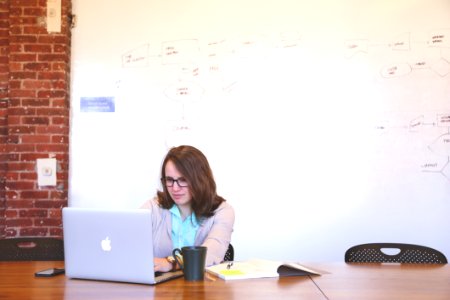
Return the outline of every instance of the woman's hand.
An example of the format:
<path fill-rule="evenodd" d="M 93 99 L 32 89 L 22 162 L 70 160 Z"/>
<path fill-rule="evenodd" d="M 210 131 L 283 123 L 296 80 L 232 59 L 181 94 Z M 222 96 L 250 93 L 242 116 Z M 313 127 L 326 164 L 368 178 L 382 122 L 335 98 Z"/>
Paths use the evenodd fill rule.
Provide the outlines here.
<path fill-rule="evenodd" d="M 171 263 L 165 258 L 154 258 L 154 271 L 157 272 L 168 272 L 172 270 L 172 263 Z"/>

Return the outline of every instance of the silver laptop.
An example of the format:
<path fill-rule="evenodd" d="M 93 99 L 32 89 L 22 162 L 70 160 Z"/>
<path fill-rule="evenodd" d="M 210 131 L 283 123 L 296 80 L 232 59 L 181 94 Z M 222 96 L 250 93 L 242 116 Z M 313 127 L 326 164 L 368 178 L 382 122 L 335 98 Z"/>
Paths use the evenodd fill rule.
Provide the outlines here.
<path fill-rule="evenodd" d="M 83 279 L 115 281 L 146 284 L 154 284 L 183 276 L 181 271 L 154 274 L 151 212 L 146 209 L 112 210 L 66 207 L 63 211 L 63 221 L 65 264 L 65 273 L 67 277 Z"/>

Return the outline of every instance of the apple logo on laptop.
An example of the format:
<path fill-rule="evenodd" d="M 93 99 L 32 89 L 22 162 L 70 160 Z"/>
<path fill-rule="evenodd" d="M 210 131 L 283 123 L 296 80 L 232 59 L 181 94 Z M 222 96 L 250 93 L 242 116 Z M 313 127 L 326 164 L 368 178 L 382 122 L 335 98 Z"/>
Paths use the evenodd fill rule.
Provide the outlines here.
<path fill-rule="evenodd" d="M 111 239 L 110 241 L 109 237 L 107 237 L 101 241 L 101 246 L 103 251 L 107 252 L 111 251 Z"/>

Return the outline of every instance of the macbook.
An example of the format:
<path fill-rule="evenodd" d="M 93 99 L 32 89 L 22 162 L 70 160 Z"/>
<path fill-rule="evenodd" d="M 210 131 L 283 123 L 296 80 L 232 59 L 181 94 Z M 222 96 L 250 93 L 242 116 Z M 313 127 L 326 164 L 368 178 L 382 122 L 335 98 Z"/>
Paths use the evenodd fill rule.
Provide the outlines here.
<path fill-rule="evenodd" d="M 66 207 L 63 211 L 63 229 L 64 235 L 65 269 L 66 276 L 72 278 L 114 281 L 147 284 L 154 284 L 182 276 L 182 270 L 155 274 L 154 270 L 153 255 L 151 211 L 146 209 L 124 209 L 120 210 Z"/>

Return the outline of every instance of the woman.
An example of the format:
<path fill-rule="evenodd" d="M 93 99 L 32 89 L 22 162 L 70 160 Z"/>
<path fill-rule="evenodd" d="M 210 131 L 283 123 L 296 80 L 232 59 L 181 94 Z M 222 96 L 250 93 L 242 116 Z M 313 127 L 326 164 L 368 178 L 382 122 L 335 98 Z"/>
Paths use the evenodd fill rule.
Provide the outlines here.
<path fill-rule="evenodd" d="M 231 239 L 234 222 L 234 210 L 225 200 L 216 194 L 216 186 L 211 169 L 207 160 L 202 152 L 191 146 L 180 146 L 171 149 L 164 159 L 161 170 L 161 178 L 163 191 L 157 191 L 157 197 L 146 202 L 142 207 L 152 209 L 152 218 L 154 249 L 154 265 L 155 271 L 166 272 L 177 268 L 171 255 L 173 249 L 186 246 L 201 245 L 207 247 L 206 266 L 221 263 Z"/>

